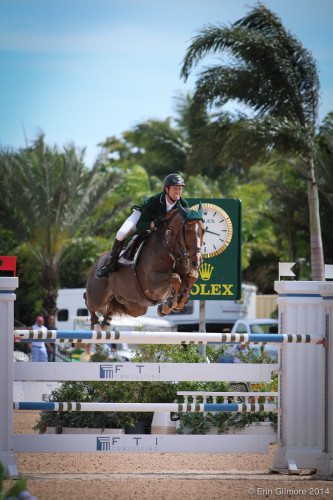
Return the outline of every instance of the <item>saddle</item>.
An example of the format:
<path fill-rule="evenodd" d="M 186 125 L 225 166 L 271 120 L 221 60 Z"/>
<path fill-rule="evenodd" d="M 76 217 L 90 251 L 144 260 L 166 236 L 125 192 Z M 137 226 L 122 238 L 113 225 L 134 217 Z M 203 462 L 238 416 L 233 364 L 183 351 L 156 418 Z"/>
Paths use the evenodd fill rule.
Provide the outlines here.
<path fill-rule="evenodd" d="M 137 260 L 143 246 L 146 241 L 148 236 L 144 234 L 137 234 L 131 239 L 125 248 L 121 253 L 118 261 L 120 265 L 127 266 L 134 264 Z"/>

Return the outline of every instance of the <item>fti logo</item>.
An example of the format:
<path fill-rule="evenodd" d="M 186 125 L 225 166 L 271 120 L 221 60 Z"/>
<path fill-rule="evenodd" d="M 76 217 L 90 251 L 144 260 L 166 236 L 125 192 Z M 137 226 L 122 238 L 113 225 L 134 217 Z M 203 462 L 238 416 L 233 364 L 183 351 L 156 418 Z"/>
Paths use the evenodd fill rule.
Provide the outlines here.
<path fill-rule="evenodd" d="M 114 375 L 114 365 L 112 364 L 101 364 L 100 367 L 100 378 L 103 379 L 113 379 Z"/>
<path fill-rule="evenodd" d="M 96 450 L 99 451 L 110 451 L 111 449 L 111 442 L 110 437 L 97 437 L 97 443 Z"/>

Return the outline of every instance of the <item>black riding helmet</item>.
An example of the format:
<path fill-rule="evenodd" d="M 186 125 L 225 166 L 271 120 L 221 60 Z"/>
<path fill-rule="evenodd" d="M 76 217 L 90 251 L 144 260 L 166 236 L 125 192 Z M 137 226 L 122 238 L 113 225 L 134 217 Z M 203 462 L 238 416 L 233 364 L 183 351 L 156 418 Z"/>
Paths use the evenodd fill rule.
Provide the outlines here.
<path fill-rule="evenodd" d="M 168 186 L 185 186 L 185 182 L 183 178 L 178 174 L 173 173 L 168 175 L 167 175 L 164 180 L 163 186 L 164 188 Z"/>

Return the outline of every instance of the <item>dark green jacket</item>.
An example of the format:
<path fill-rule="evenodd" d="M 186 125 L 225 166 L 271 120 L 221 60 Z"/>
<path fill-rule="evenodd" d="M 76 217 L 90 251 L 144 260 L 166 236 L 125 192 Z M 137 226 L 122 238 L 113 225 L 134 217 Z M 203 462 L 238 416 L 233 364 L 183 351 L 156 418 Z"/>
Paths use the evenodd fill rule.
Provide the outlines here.
<path fill-rule="evenodd" d="M 150 229 L 151 222 L 155 220 L 159 217 L 163 217 L 167 214 L 166 207 L 166 193 L 162 192 L 149 198 L 145 203 L 142 208 L 141 216 L 137 224 L 137 232 L 142 234 L 142 232 Z M 184 198 L 180 198 L 176 203 L 174 207 L 175 209 L 180 202 L 182 207 L 186 208 L 190 207 Z"/>

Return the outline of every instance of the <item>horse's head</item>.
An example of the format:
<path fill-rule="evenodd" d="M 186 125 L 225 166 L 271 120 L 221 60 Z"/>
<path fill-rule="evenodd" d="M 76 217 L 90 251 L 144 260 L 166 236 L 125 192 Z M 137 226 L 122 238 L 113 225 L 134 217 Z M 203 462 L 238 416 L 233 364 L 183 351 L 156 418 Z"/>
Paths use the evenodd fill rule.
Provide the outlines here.
<path fill-rule="evenodd" d="M 184 224 L 184 238 L 187 249 L 189 253 L 189 258 L 192 268 L 196 270 L 200 268 L 202 261 L 201 247 L 202 247 L 204 233 L 205 233 L 204 225 L 202 220 L 190 220 Z"/>
<path fill-rule="evenodd" d="M 198 210 L 185 210 L 180 206 L 174 215 L 172 213 L 169 224 L 170 238 L 173 233 L 175 245 L 179 248 L 179 252 L 182 256 L 182 258 L 187 258 L 191 267 L 196 270 L 200 268 L 202 261 L 201 248 L 205 231 L 203 221 L 203 217 L 200 205 Z"/>

